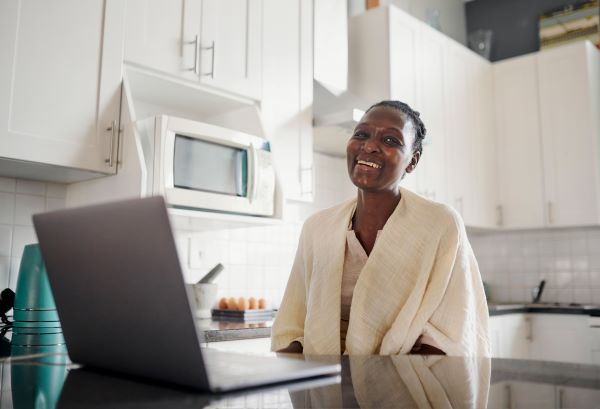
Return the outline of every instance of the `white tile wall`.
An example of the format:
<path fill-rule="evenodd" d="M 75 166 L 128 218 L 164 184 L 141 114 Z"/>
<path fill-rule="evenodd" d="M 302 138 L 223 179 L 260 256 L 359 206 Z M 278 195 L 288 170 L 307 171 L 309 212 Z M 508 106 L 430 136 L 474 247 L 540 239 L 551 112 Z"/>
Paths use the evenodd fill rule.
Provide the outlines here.
<path fill-rule="evenodd" d="M 288 203 L 295 208 L 292 212 L 297 218 L 282 225 L 254 227 L 197 233 L 189 237 L 190 243 L 189 248 L 185 242 L 188 238 L 183 234 L 176 233 L 181 257 L 184 265 L 191 259 L 192 267 L 187 269 L 186 278 L 187 282 L 195 282 L 219 261 L 226 267 L 216 281 L 219 285 L 219 297 L 264 297 L 270 307 L 278 307 L 284 292 L 295 254 L 302 223 L 308 216 L 319 210 L 333 205 L 356 195 L 355 189 L 347 177 L 345 159 L 315 153 L 315 197 L 313 204 Z"/>
<path fill-rule="evenodd" d="M 470 234 L 471 243 L 479 263 L 483 279 L 491 285 L 491 300 L 498 302 L 519 302 L 531 300 L 531 291 L 542 279 L 546 279 L 546 287 L 542 296 L 542 301 L 553 302 L 600 304 L 600 228 L 579 228 L 572 229 L 514 232 L 505 232 L 490 234 Z"/>
<path fill-rule="evenodd" d="M 18 179 L 0 177 L 0 290 L 8 286 L 15 290 L 20 261 L 24 246 L 37 241 L 32 224 L 31 216 L 36 213 L 64 208 L 66 193 L 66 185 Z"/>

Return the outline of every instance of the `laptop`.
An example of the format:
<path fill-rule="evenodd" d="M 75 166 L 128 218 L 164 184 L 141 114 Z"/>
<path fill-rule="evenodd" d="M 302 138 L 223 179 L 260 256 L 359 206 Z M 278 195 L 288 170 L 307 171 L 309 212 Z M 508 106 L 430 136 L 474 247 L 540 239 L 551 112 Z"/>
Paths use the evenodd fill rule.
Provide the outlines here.
<path fill-rule="evenodd" d="M 164 199 L 159 196 L 44 213 L 32 217 L 55 300 L 70 358 L 73 362 L 93 367 L 214 392 L 228 391 L 339 373 L 342 367 L 337 363 L 304 360 L 302 354 L 295 357 L 262 357 L 223 352 L 201 347 L 202 333 L 198 328 L 194 317 L 195 301 L 191 291 L 184 281 Z"/>

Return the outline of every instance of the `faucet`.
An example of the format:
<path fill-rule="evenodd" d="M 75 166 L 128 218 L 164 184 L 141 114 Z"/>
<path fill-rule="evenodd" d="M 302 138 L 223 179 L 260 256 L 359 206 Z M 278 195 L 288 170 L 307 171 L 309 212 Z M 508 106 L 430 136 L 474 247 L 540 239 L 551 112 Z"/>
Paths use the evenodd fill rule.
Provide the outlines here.
<path fill-rule="evenodd" d="M 539 303 L 546 283 L 546 281 L 542 279 L 538 286 L 533 288 L 531 292 L 532 296 L 532 303 Z"/>

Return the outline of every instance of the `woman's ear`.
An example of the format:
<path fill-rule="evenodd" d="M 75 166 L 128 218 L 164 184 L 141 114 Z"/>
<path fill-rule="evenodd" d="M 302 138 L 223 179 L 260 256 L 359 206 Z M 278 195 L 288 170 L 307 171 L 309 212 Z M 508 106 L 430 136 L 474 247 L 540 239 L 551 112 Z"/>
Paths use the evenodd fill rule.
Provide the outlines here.
<path fill-rule="evenodd" d="M 415 151 L 407 168 L 406 169 L 406 173 L 411 173 L 416 167 L 420 159 L 421 153 L 420 151 Z"/>

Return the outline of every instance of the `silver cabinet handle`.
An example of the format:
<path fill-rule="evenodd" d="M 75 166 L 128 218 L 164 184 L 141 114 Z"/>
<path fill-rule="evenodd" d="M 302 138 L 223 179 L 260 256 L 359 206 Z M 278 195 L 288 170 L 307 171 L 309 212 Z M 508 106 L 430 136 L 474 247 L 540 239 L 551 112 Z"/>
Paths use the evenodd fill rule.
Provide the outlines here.
<path fill-rule="evenodd" d="M 496 207 L 497 211 L 497 225 L 499 226 L 503 226 L 503 209 L 502 205 L 499 205 Z"/>
<path fill-rule="evenodd" d="M 108 158 L 105 159 L 105 163 L 108 163 L 109 167 L 113 167 L 114 163 L 113 153 L 114 147 L 114 143 L 117 129 L 117 125 L 116 120 L 113 120 L 110 127 L 106 128 L 106 131 L 111 131 L 111 134 L 109 148 L 109 154 Z"/>
<path fill-rule="evenodd" d="M 193 71 L 196 75 L 200 75 L 199 55 L 200 47 L 200 39 L 199 35 L 196 35 L 194 40 L 192 41 L 187 42 L 184 44 L 190 45 L 194 45 L 194 65 L 193 67 L 189 69 L 189 71 Z"/>
<path fill-rule="evenodd" d="M 508 383 L 505 387 L 506 392 L 507 406 L 508 409 L 512 409 L 513 406 L 512 401 L 512 396 L 511 385 L 509 384 Z"/>
<path fill-rule="evenodd" d="M 554 223 L 553 216 L 553 205 L 551 201 L 548 201 L 547 205 L 548 207 L 548 222 L 549 224 L 553 224 Z"/>
<path fill-rule="evenodd" d="M 531 342 L 532 340 L 533 342 L 533 326 L 531 317 L 526 317 L 525 320 L 526 320 L 527 328 L 526 340 Z"/>
<path fill-rule="evenodd" d="M 214 75 L 215 55 L 215 42 L 213 39 L 211 47 L 204 47 L 203 50 L 211 50 L 211 70 L 209 73 L 201 74 L 204 76 L 210 76 L 212 80 L 213 78 L 214 80 Z"/>
<path fill-rule="evenodd" d="M 559 409 L 563 409 L 564 407 L 564 389 L 560 388 L 558 392 L 558 407 Z"/>

